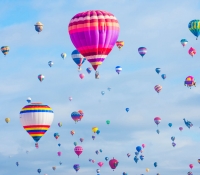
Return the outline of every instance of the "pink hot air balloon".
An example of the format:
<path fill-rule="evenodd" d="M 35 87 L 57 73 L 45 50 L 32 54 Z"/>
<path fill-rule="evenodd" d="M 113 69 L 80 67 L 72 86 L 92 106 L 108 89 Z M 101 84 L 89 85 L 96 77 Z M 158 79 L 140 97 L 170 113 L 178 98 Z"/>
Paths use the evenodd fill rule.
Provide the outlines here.
<path fill-rule="evenodd" d="M 179 130 L 182 131 L 183 129 L 183 127 L 179 127 Z"/>
<path fill-rule="evenodd" d="M 192 169 L 193 168 L 193 164 L 189 164 L 189 167 Z"/>
<path fill-rule="evenodd" d="M 81 73 L 80 75 L 79 73 L 79 76 L 82 80 L 85 76 L 85 75 Z"/>
<path fill-rule="evenodd" d="M 142 147 L 145 148 L 145 144 L 142 144 Z"/>
<path fill-rule="evenodd" d="M 92 160 L 92 163 L 96 162 L 94 161 L 96 160 Z"/>
<path fill-rule="evenodd" d="M 102 162 L 98 162 L 99 167 L 102 167 L 104 163 Z"/>
<path fill-rule="evenodd" d="M 118 38 L 120 27 L 119 29 L 119 24 L 115 16 L 112 14 L 108 12 L 99 10 L 90 10 L 92 11 L 88 11 L 76 14 L 71 20 L 68 27 L 69 34 L 72 42 L 78 51 L 90 62 L 94 69 L 95 70 L 97 70 L 98 66 L 102 64 L 106 57 L 110 52 L 115 44 Z"/>
<path fill-rule="evenodd" d="M 154 121 L 157 125 L 161 122 L 161 118 L 160 117 L 156 117 L 155 116 Z"/>
<path fill-rule="evenodd" d="M 119 161 L 118 163 L 118 160 L 117 160 L 113 158 L 113 160 L 112 158 L 109 162 L 110 167 L 113 169 L 114 172 L 114 170 L 118 165 Z"/>
<path fill-rule="evenodd" d="M 196 54 L 196 50 L 195 49 L 191 47 L 188 51 L 188 52 L 192 57 Z"/>
<path fill-rule="evenodd" d="M 83 148 L 80 146 L 76 146 L 74 149 L 74 151 L 78 156 L 79 158 L 79 155 L 83 152 Z"/>
<path fill-rule="evenodd" d="M 157 93 L 158 93 L 162 90 L 162 86 L 160 85 L 156 85 L 154 88 Z"/>
<path fill-rule="evenodd" d="M 59 155 L 57 156 L 61 156 L 62 153 L 60 151 L 56 153 Z"/>

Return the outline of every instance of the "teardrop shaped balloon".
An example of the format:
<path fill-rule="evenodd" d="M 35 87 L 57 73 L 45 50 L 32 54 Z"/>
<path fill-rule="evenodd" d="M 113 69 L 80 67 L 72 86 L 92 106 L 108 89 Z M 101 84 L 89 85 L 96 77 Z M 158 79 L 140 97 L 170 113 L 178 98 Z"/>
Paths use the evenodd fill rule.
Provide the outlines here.
<path fill-rule="evenodd" d="M 139 53 L 142 57 L 147 53 L 147 49 L 145 47 L 142 47 L 138 48 L 138 50 Z"/>
<path fill-rule="evenodd" d="M 32 100 L 29 96 L 27 99 L 28 104 L 29 102 L 30 104 Z"/>
<path fill-rule="evenodd" d="M 115 69 L 118 74 L 122 71 L 122 67 L 120 66 L 116 66 L 116 68 Z"/>
<path fill-rule="evenodd" d="M 60 137 L 59 133 L 54 133 L 54 136 L 56 140 Z"/>
<path fill-rule="evenodd" d="M 71 131 L 70 132 L 72 136 L 75 134 L 75 131 L 73 130 Z"/>
<path fill-rule="evenodd" d="M 5 118 L 5 122 L 8 123 L 10 122 L 10 118 Z"/>
<path fill-rule="evenodd" d="M 183 127 L 179 127 L 179 130 L 182 131 L 183 129 Z"/>
<path fill-rule="evenodd" d="M 80 138 L 80 141 L 83 142 L 85 140 L 82 138 Z"/>
<path fill-rule="evenodd" d="M 39 73 L 38 78 L 40 81 L 41 82 L 44 80 L 45 76 L 41 74 L 40 75 Z"/>
<path fill-rule="evenodd" d="M 189 164 L 189 166 L 192 170 L 193 166 L 194 168 L 193 164 Z"/>
<path fill-rule="evenodd" d="M 183 47 L 185 47 L 187 45 L 188 41 L 185 39 L 181 39 L 181 41 L 180 41 Z"/>
<path fill-rule="evenodd" d="M 98 162 L 99 167 L 102 167 L 104 163 L 102 162 Z"/>
<path fill-rule="evenodd" d="M 154 121 L 157 125 L 161 122 L 161 118 L 160 117 L 156 117 L 155 116 Z"/>
<path fill-rule="evenodd" d="M 171 127 L 172 127 L 172 123 L 169 123 L 168 126 Z"/>
<path fill-rule="evenodd" d="M 76 172 L 79 171 L 80 167 L 80 165 L 78 164 L 74 164 L 73 167 Z"/>
<path fill-rule="evenodd" d="M 59 121 L 58 126 L 61 127 L 62 125 L 61 121 L 60 123 Z"/>
<path fill-rule="evenodd" d="M 64 60 L 65 59 L 67 55 L 66 53 L 62 53 L 61 56 Z"/>
<path fill-rule="evenodd" d="M 109 125 L 110 124 L 110 120 L 108 120 L 105 122 Z"/>
<path fill-rule="evenodd" d="M 124 42 L 122 41 L 118 41 L 117 40 L 116 45 L 120 50 L 124 45 Z"/>
<path fill-rule="evenodd" d="M 125 112 L 129 112 L 129 108 L 124 109 L 127 111 Z"/>
<path fill-rule="evenodd" d="M 85 76 L 85 75 L 81 73 L 80 75 L 79 73 L 79 76 L 82 80 Z"/>
<path fill-rule="evenodd" d="M 63 154 L 60 152 L 61 151 L 57 152 L 58 156 L 61 156 Z"/>
<path fill-rule="evenodd" d="M 194 35 L 196 36 L 196 40 L 197 40 L 199 35 L 200 35 L 200 20 L 193 20 L 189 22 L 188 27 L 189 29 L 193 34 Z"/>
<path fill-rule="evenodd" d="M 35 29 L 38 33 L 42 31 L 43 29 L 43 24 L 41 22 L 37 22 L 35 25 Z"/>
<path fill-rule="evenodd" d="M 162 74 L 161 77 L 164 79 L 166 79 L 166 74 Z"/>
<path fill-rule="evenodd" d="M 92 70 L 93 69 L 89 67 L 90 68 L 88 68 L 85 70 L 89 73 L 87 74 L 90 74 Z"/>
<path fill-rule="evenodd" d="M 69 99 L 71 102 L 73 98 L 71 97 L 69 97 Z"/>
<path fill-rule="evenodd" d="M 24 106 L 20 112 L 20 121 L 23 127 L 28 133 L 35 141 L 37 143 L 46 132 L 50 127 L 51 123 L 52 124 L 54 116 L 54 112 L 53 112 L 52 108 L 47 105 L 43 105 L 42 103 L 32 103 L 29 105 Z"/>
<path fill-rule="evenodd" d="M 41 173 L 41 169 L 38 169 L 37 172 L 40 173 Z"/>
<path fill-rule="evenodd" d="M 162 90 L 162 86 L 160 85 L 156 85 L 154 88 L 157 93 L 158 93 Z"/>
<path fill-rule="evenodd" d="M 106 57 L 110 52 L 115 44 L 118 38 L 119 32 L 119 24 L 115 16 L 112 14 L 108 12 L 99 10 L 92 10 L 90 11 L 82 12 L 75 15 L 70 21 L 68 29 L 71 40 L 74 45 L 79 52 L 90 62 L 94 69 L 95 70 L 97 70 L 98 66 L 102 64 Z"/>
<path fill-rule="evenodd" d="M 49 61 L 48 64 L 51 68 L 52 67 L 54 63 L 52 62 L 54 61 Z"/>
<path fill-rule="evenodd" d="M 162 71 L 161 70 L 160 68 L 156 68 L 155 70 L 158 74 Z"/>
<path fill-rule="evenodd" d="M 105 157 L 105 160 L 108 161 L 110 159 L 107 157 Z"/>
<path fill-rule="evenodd" d="M 115 168 L 116 170 L 116 166 L 117 167 L 119 163 L 117 159 L 113 159 L 115 158 L 113 157 L 114 158 L 109 161 L 109 166 L 110 164 L 111 169 L 113 169 L 113 172 Z"/>
<path fill-rule="evenodd" d="M 142 144 L 142 147 L 145 148 L 145 144 Z"/>
<path fill-rule="evenodd" d="M 78 157 L 82 154 L 83 150 L 84 149 L 80 146 L 76 146 L 74 149 L 74 151 L 78 156 Z"/>
<path fill-rule="evenodd" d="M 101 94 L 104 95 L 106 93 L 103 91 L 101 91 Z"/>
<path fill-rule="evenodd" d="M 2 46 L 1 49 L 2 53 L 6 56 L 9 52 L 10 49 L 9 46 Z"/>
<path fill-rule="evenodd" d="M 83 54 L 82 56 L 78 50 L 74 50 L 71 55 L 71 56 L 73 60 L 78 66 L 80 68 L 85 61 L 86 60 L 83 56 Z"/>
<path fill-rule="evenodd" d="M 174 141 L 175 139 L 174 135 L 173 137 L 172 135 L 171 140 Z"/>

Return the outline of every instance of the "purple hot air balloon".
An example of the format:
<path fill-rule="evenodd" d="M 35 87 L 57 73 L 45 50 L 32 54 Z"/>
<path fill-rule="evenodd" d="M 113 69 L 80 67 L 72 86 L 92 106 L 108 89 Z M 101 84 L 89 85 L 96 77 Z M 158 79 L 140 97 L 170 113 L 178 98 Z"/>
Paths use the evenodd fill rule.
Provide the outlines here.
<path fill-rule="evenodd" d="M 145 47 L 142 47 L 138 48 L 138 50 L 139 53 L 142 57 L 147 53 L 147 49 Z"/>
<path fill-rule="evenodd" d="M 73 167 L 76 172 L 80 169 L 80 165 L 78 164 L 74 164 L 74 166 Z"/>
<path fill-rule="evenodd" d="M 183 127 L 179 127 L 179 130 L 182 131 L 183 129 Z"/>
<path fill-rule="evenodd" d="M 118 39 L 119 31 L 120 30 L 118 21 L 114 15 L 108 12 L 99 10 L 92 10 L 90 11 L 82 12 L 75 15 L 71 20 L 69 24 L 68 29 L 71 40 L 73 44 L 76 48 L 91 64 L 95 71 L 96 69 L 97 71 L 98 66 L 102 64 L 102 63 L 110 52 Z"/>
<path fill-rule="evenodd" d="M 84 139 L 82 138 L 80 138 L 80 140 L 82 143 Z"/>
<path fill-rule="evenodd" d="M 176 143 L 173 142 L 172 145 L 174 148 L 176 145 Z"/>

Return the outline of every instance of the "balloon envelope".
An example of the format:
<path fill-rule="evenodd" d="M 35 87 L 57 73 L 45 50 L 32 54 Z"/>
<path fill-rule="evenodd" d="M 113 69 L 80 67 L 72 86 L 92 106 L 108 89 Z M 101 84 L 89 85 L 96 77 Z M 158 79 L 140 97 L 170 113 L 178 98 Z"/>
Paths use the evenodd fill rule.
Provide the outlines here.
<path fill-rule="evenodd" d="M 147 53 L 147 49 L 145 47 L 142 47 L 138 48 L 138 50 L 139 53 L 142 57 Z"/>
<path fill-rule="evenodd" d="M 83 149 L 81 146 L 76 146 L 74 149 L 74 151 L 78 156 L 78 158 L 81 153 L 82 155 Z"/>
<path fill-rule="evenodd" d="M 200 20 L 193 20 L 189 22 L 188 27 L 189 29 L 193 34 L 194 35 L 196 36 L 196 40 L 200 34 Z"/>

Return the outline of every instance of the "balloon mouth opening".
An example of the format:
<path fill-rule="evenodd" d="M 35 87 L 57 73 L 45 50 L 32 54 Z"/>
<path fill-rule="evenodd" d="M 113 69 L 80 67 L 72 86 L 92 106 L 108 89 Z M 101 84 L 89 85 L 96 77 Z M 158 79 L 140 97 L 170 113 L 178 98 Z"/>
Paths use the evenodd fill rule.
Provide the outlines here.
<path fill-rule="evenodd" d="M 42 104 L 42 102 L 32 102 L 31 104 L 35 105 L 36 104 Z"/>

